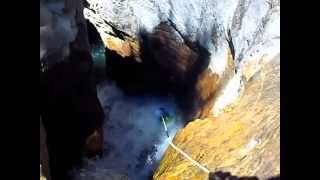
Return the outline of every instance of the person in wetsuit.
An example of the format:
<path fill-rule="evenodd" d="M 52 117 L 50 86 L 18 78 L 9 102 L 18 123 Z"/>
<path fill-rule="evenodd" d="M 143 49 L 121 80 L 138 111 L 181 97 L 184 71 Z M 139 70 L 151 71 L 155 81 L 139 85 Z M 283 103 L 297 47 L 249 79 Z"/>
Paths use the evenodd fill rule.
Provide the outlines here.
<path fill-rule="evenodd" d="M 170 115 L 169 113 L 165 108 L 161 107 L 160 109 L 161 115 L 166 121 L 167 117 L 171 116 Z M 161 119 L 160 118 L 160 120 L 161 120 Z"/>

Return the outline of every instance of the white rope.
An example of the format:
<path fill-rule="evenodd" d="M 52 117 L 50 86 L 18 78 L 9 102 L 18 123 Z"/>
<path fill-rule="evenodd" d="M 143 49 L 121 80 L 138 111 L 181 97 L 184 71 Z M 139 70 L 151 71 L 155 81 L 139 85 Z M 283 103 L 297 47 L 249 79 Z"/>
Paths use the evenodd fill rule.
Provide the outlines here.
<path fill-rule="evenodd" d="M 189 155 L 184 152 L 179 148 L 176 146 L 169 140 L 169 141 L 169 145 L 181 154 L 186 158 L 189 160 L 195 165 L 208 174 L 211 172 L 207 169 L 207 168 L 203 166 L 198 162 L 192 159 Z M 164 127 L 167 134 L 168 138 L 169 139 L 169 135 L 167 127 L 163 117 L 161 116 Z"/>
<path fill-rule="evenodd" d="M 168 131 L 166 124 L 164 120 L 163 116 L 161 116 L 162 120 L 165 130 L 166 134 L 168 138 L 170 137 Z"/>
<path fill-rule="evenodd" d="M 165 122 L 163 116 L 161 116 L 164 127 L 166 132 L 168 132 L 168 130 Z"/>
<path fill-rule="evenodd" d="M 174 145 L 170 140 L 169 143 L 171 146 L 172 147 L 180 153 L 189 160 L 195 165 L 205 172 L 209 174 L 210 172 L 209 170 L 196 161 L 194 160 L 188 155 L 180 149 Z"/>

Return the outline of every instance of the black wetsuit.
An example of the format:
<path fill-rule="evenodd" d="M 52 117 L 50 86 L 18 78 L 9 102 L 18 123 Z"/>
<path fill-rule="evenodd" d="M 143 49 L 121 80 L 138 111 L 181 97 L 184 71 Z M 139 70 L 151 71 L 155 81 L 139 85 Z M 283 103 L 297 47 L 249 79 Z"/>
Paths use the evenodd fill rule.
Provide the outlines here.
<path fill-rule="evenodd" d="M 170 116 L 169 112 L 164 109 L 165 108 L 160 108 L 161 114 L 161 116 L 165 118 L 165 119 Z"/>

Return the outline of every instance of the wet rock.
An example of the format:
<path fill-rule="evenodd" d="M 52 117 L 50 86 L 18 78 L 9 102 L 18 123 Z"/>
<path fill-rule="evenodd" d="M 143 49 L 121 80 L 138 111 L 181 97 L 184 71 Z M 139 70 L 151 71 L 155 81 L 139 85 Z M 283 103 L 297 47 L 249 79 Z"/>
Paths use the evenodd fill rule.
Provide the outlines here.
<path fill-rule="evenodd" d="M 53 180 L 61 180 L 68 179 L 67 171 L 73 166 L 79 164 L 83 153 L 92 154 L 102 151 L 103 138 L 102 126 L 104 118 L 104 113 L 97 96 L 92 64 L 92 58 L 89 52 L 89 48 L 88 35 L 86 25 L 86 21 L 83 16 L 83 6 L 82 1 L 72 0 L 66 0 L 64 1 L 40 1 L 40 9 L 41 13 L 40 26 L 40 114 L 42 118 L 43 126 L 47 136 L 41 136 L 41 138 L 46 138 L 45 144 L 48 150 L 49 165 L 47 165 L 48 161 L 42 156 L 42 162 L 44 174 L 48 174 L 48 168 L 50 164 L 50 173 Z"/>
<path fill-rule="evenodd" d="M 43 124 L 47 134 L 47 143 L 50 160 L 50 167 L 52 178 L 62 180 L 67 178 L 67 171 L 74 165 L 80 163 L 81 157 L 86 148 L 90 153 L 98 151 L 102 151 L 101 146 L 102 142 L 101 129 L 104 118 L 104 112 L 98 99 L 95 85 L 94 76 L 92 70 L 92 61 L 90 53 L 85 51 L 72 50 L 69 59 L 60 64 L 52 67 L 42 74 L 41 86 L 41 116 L 43 120 Z"/>

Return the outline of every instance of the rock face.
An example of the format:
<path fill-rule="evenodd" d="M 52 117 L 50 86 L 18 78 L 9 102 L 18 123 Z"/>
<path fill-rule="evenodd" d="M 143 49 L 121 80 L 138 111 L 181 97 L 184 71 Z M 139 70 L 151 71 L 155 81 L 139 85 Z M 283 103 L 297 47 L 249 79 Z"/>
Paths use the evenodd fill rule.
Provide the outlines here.
<path fill-rule="evenodd" d="M 104 117 L 104 113 L 100 103 L 97 97 L 95 82 L 93 71 L 93 62 L 89 51 L 89 47 L 85 21 L 82 13 L 83 7 L 81 1 L 74 0 L 58 1 L 52 1 L 40 1 L 40 65 L 40 114 L 43 124 L 40 125 L 40 141 L 41 163 L 43 172 L 47 179 L 58 180 L 69 179 L 67 171 L 74 165 L 79 163 L 84 152 L 89 155 L 96 154 L 102 151 L 103 137 L 102 126 Z M 44 131 L 47 137 L 43 136 Z"/>
<path fill-rule="evenodd" d="M 208 118 L 196 120 L 190 123 L 176 135 L 173 142 L 197 161 L 208 168 L 211 172 L 220 171 L 230 172 L 237 176 L 256 176 L 259 178 L 264 179 L 280 174 L 280 72 L 280 64 L 279 56 L 271 61 L 255 74 L 246 86 L 243 96 L 239 99 L 237 103 L 226 112 L 217 118 Z M 208 179 L 208 175 L 202 171 L 170 147 L 165 154 L 158 169 L 154 175 L 154 179 Z"/>
<path fill-rule="evenodd" d="M 47 67 L 45 66 L 50 66 L 57 63 L 62 61 L 69 53 L 69 43 L 75 40 L 78 30 L 76 23 L 75 18 L 72 14 L 63 12 L 64 5 L 64 1 L 47 1 L 41 0 L 40 3 L 40 62 L 43 67 L 42 68 L 44 71 Z"/>
<path fill-rule="evenodd" d="M 68 61 L 50 68 L 48 71 L 43 73 L 41 84 L 41 116 L 43 119 L 43 124 L 47 134 L 47 143 L 50 160 L 50 168 L 52 179 L 65 179 L 67 170 L 75 164 L 80 162 L 82 154 L 85 150 L 90 154 L 102 151 L 101 143 L 102 144 L 101 128 L 103 123 L 104 115 L 102 108 L 98 99 L 92 71 L 92 60 L 89 52 L 83 51 L 76 51 L 72 50 Z"/>

